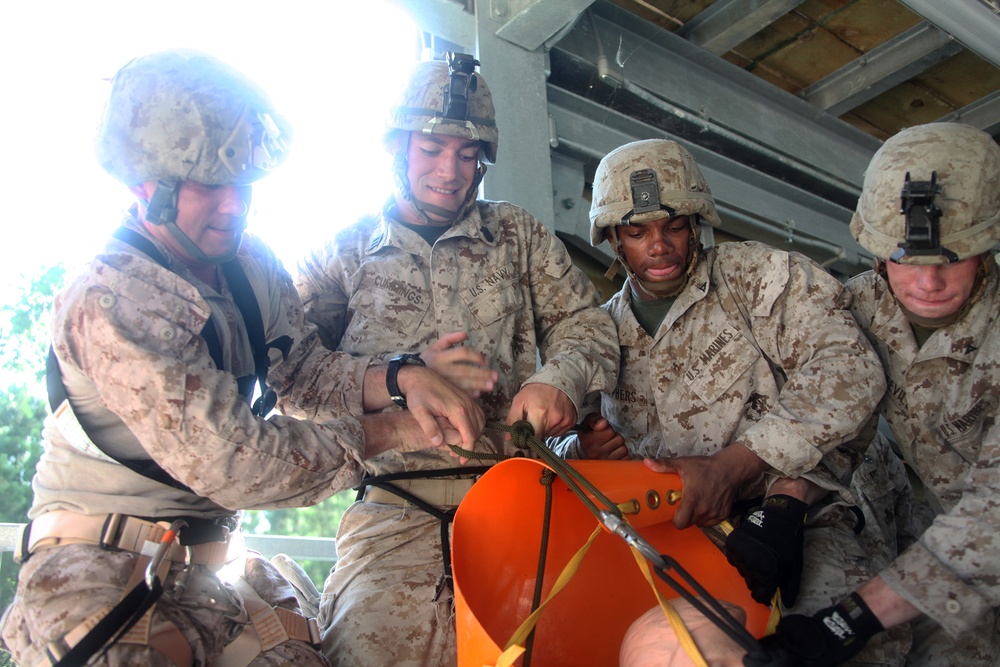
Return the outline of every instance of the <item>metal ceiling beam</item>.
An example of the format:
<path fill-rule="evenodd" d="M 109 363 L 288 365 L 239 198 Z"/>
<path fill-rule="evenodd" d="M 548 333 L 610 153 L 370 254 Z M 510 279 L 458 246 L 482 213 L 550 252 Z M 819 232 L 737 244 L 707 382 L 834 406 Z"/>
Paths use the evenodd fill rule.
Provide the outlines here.
<path fill-rule="evenodd" d="M 677 140 L 692 152 L 712 190 L 723 220 L 722 229 L 739 237 L 764 240 L 780 248 L 800 251 L 848 276 L 869 266 L 872 257 L 851 238 L 848 226 L 853 211 L 833 203 L 690 142 L 667 134 L 666 138 Z M 662 130 L 551 85 L 548 89 L 548 106 L 555 130 L 554 152 L 571 159 L 567 162 L 553 161 L 555 227 L 558 232 L 574 237 L 575 244 L 590 254 L 610 258 L 605 246 L 597 251 L 589 248 L 588 202 L 583 198 L 582 176 L 570 177 L 560 171 L 572 168 L 573 161 L 598 160 L 613 149 L 633 140 L 666 137 Z"/>
<path fill-rule="evenodd" d="M 802 173 L 807 179 L 843 194 L 842 199 L 855 201 L 861 186 L 863 171 L 881 142 L 874 137 L 717 57 L 707 57 L 702 49 L 669 31 L 663 30 L 604 0 L 591 7 L 594 22 L 581 22 L 553 48 L 553 60 L 558 50 L 590 65 L 598 62 L 600 54 L 594 28 L 607 55 L 610 78 L 620 80 L 622 90 L 645 99 L 690 128 L 693 142 L 728 145 L 737 153 L 755 153 L 791 179 Z"/>
<path fill-rule="evenodd" d="M 717 55 L 726 53 L 745 40 L 804 2 L 804 0 L 719 0 L 687 22 L 677 33 L 691 42 Z"/>
<path fill-rule="evenodd" d="M 802 90 L 799 95 L 808 102 L 834 115 L 839 116 L 920 73 L 962 50 L 962 45 L 950 35 L 928 23 L 923 22 L 879 46 L 850 63 Z"/>
<path fill-rule="evenodd" d="M 939 119 L 940 122 L 959 122 L 974 126 L 994 136 L 1000 135 L 1000 91 L 997 91 Z"/>
<path fill-rule="evenodd" d="M 595 0 L 489 0 L 490 18 L 503 24 L 496 32 L 497 36 L 507 40 L 529 51 L 533 51 L 562 30 L 572 24 Z"/>
<path fill-rule="evenodd" d="M 969 49 L 994 65 L 1000 68 L 1000 16 L 983 3 L 967 0 L 900 0 L 900 2 L 929 22 L 952 35 Z"/>

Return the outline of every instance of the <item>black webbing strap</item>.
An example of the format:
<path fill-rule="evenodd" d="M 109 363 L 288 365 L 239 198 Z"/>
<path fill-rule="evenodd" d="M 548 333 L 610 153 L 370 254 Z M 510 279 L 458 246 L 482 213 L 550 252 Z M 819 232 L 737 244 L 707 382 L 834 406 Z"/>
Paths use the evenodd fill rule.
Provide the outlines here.
<path fill-rule="evenodd" d="M 49 657 L 54 663 L 53 667 L 77 667 L 83 665 L 105 645 L 109 647 L 119 640 L 153 605 L 162 596 L 163 590 L 160 580 L 156 577 L 152 589 L 143 579 L 100 621 L 75 645 L 60 658 L 50 653 Z"/>
<path fill-rule="evenodd" d="M 444 575 L 436 590 L 435 599 L 439 596 L 445 586 L 453 593 L 454 589 L 451 558 L 449 526 L 454 521 L 455 507 L 444 510 L 432 505 L 415 495 L 393 484 L 392 481 L 408 479 L 431 479 L 455 475 L 476 476 L 484 474 L 492 466 L 472 466 L 468 467 L 420 471 L 410 471 L 367 477 L 354 489 L 358 491 L 357 501 L 363 500 L 365 487 L 372 486 L 387 491 L 409 502 L 440 520 L 442 554 L 444 567 Z"/>
<path fill-rule="evenodd" d="M 254 291 L 238 259 L 234 259 L 219 265 L 232 293 L 234 302 L 244 322 L 251 348 L 255 367 L 254 375 L 236 379 L 240 394 L 250 399 L 253 395 L 255 384 L 260 384 L 261 395 L 251 408 L 256 416 L 265 417 L 276 404 L 277 395 L 267 387 L 266 380 L 270 362 L 268 352 L 272 348 L 280 350 L 284 358 L 288 357 L 293 341 L 288 335 L 282 336 L 270 343 L 266 342 L 262 315 Z M 134 230 L 126 227 L 120 227 L 112 234 L 115 238 L 135 247 L 165 268 L 171 270 L 167 260 L 151 241 Z M 201 333 L 213 361 L 220 370 L 225 368 L 221 344 L 213 316 L 210 316 Z"/>
<path fill-rule="evenodd" d="M 92 443 L 111 459 L 142 476 L 183 491 L 194 493 L 190 488 L 177 480 L 152 459 L 123 459 L 113 455 L 100 446 L 81 423 L 80 425 Z M 46 382 L 50 407 L 53 415 L 63 401 L 69 401 L 68 396 L 62 379 L 54 349 L 50 346 L 46 364 Z"/>
<path fill-rule="evenodd" d="M 251 286 L 239 262 L 235 259 L 223 264 L 223 270 L 238 309 L 244 320 L 254 357 L 255 375 L 237 379 L 240 394 L 252 398 L 255 383 L 260 382 L 262 395 L 253 408 L 273 408 L 276 397 L 263 383 L 266 378 L 269 362 L 267 351 L 269 347 L 277 347 L 286 357 L 291 346 L 291 338 L 283 336 L 269 346 L 265 343 L 262 317 Z M 115 457 L 103 449 L 98 442 L 87 433 L 92 443 L 112 459 L 136 473 L 171 487 L 193 493 L 191 489 L 174 478 L 152 459 L 128 460 Z M 166 269 L 171 270 L 170 265 L 161 251 L 147 238 L 130 228 L 120 226 L 111 234 L 115 238 L 132 246 L 155 261 Z M 68 398 L 53 348 L 50 346 L 46 369 L 46 376 L 50 407 L 54 414 L 62 402 Z M 211 315 L 200 333 L 218 370 L 224 369 L 222 345 L 213 319 Z"/>
<path fill-rule="evenodd" d="M 291 337 L 284 335 L 270 343 L 266 342 L 262 315 L 253 289 L 241 265 L 235 259 L 220 265 L 233 296 L 234 301 L 244 320 L 254 359 L 256 381 L 259 385 L 261 394 L 251 407 L 256 416 L 266 417 L 276 404 L 277 396 L 266 384 L 270 361 L 268 352 L 272 348 L 280 350 L 284 359 L 288 357 L 292 344 Z"/>

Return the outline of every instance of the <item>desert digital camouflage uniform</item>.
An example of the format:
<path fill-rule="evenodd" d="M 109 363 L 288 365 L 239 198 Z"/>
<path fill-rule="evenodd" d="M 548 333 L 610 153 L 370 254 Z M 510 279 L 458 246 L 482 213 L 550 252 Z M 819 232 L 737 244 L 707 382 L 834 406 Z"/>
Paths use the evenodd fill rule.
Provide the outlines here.
<path fill-rule="evenodd" d="M 529 381 L 558 386 L 580 408 L 588 395 L 613 387 L 619 352 L 613 325 L 606 312 L 598 308 L 593 284 L 573 265 L 563 244 L 536 219 L 519 207 L 503 202 L 477 201 L 466 216 L 451 226 L 433 245 L 383 212 L 349 227 L 303 263 L 297 283 L 309 320 L 317 324 L 325 345 L 353 354 L 362 363 L 383 361 L 400 352 L 420 352 L 448 331 L 468 331 L 469 346 L 487 355 L 500 376 L 494 391 L 480 397 L 487 419 L 505 420 L 513 396 Z M 347 665 L 448 665 L 456 662 L 454 614 L 450 591 L 442 585 L 441 523 L 423 510 L 360 502 L 347 509 L 337 535 L 338 561 L 324 588 L 319 620 L 325 629 L 324 650 L 332 662 Z M 366 472 L 374 474 L 454 468 L 457 461 L 441 450 L 406 453 L 388 452 L 365 461 Z M 499 434 L 480 438 L 476 451 L 515 454 Z M 344 396 L 347 404 L 359 412 L 361 396 Z M 538 370 L 536 349 L 544 366 Z"/>
<path fill-rule="evenodd" d="M 706 250 L 654 336 L 649 336 L 633 315 L 629 283 L 605 305 L 618 326 L 622 355 L 618 387 L 602 396 L 601 413 L 624 439 L 633 458 L 664 458 L 711 455 L 738 440 L 765 461 L 775 470 L 741 489 L 741 499 L 760 498 L 776 476 L 804 478 L 832 491 L 830 499 L 812 508 L 806 531 L 801 589 L 793 610 L 805 614 L 827 606 L 868 579 L 874 572 L 853 530 L 856 521 L 842 507 L 854 501 L 846 487 L 873 434 L 872 415 L 885 386 L 879 362 L 847 309 L 850 296 L 838 281 L 804 256 L 777 250 L 756 242 L 726 243 Z M 858 664 L 900 665 L 909 639 L 904 630 L 889 640 L 869 646 Z M 569 456 L 579 455 L 574 442 L 566 441 Z"/>
<path fill-rule="evenodd" d="M 1000 630 L 997 625 L 1000 601 L 1000 424 L 996 423 L 1000 398 L 1000 335 L 996 329 L 1000 313 L 997 271 L 992 267 L 971 308 L 955 323 L 936 329 L 922 346 L 917 345 L 912 328 L 884 278 L 876 272 L 863 273 L 847 283 L 854 296 L 852 310 L 878 352 L 888 378 L 888 389 L 879 409 L 896 436 L 903 458 L 922 480 L 925 497 L 938 516 L 918 540 L 880 574 L 894 590 L 927 616 L 914 624 L 914 646 L 907 663 L 915 665 L 1000 665 Z"/>
<path fill-rule="evenodd" d="M 33 482 L 35 498 L 28 517 L 35 519 L 55 509 L 90 515 L 122 513 L 154 519 L 176 517 L 215 519 L 233 516 L 233 508 L 293 507 L 313 504 L 343 488 L 359 473 L 365 439 L 358 421 L 349 417 L 319 425 L 277 415 L 266 421 L 253 417 L 235 379 L 254 374 L 254 362 L 243 324 L 227 286 L 219 292 L 194 277 L 181 262 L 173 262 L 171 272 L 126 243 L 113 239 L 86 271 L 57 296 L 53 324 L 53 345 L 69 397 L 92 438 L 120 459 L 151 458 L 194 492 L 174 488 L 137 474 L 116 463 L 88 455 L 70 444 L 51 415 L 44 426 L 44 451 Z M 111 551 L 87 543 L 34 552 L 23 568 L 19 588 L 3 637 L 20 664 L 38 665 L 45 643 L 67 632 L 103 606 L 116 604 L 139 556 L 134 553 Z M 303 321 L 301 304 L 287 273 L 266 246 L 246 233 L 238 257 L 259 302 L 267 341 L 288 335 L 296 345 L 285 363 L 279 350 L 272 350 L 272 385 L 303 400 L 337 404 L 336 394 L 303 393 L 286 382 L 292 377 L 324 376 L 329 387 L 344 381 L 335 359 Z M 238 598 L 228 586 L 210 595 L 191 584 L 186 595 L 174 600 L 169 584 L 183 565 L 174 565 L 169 576 L 167 592 L 156 606 L 156 617 L 174 622 L 192 644 L 197 664 L 210 663 L 248 620 Z M 264 598 L 297 610 L 291 588 L 264 558 L 252 557 L 247 562 L 247 580 L 260 581 Z M 304 645 L 276 647 L 273 657 L 263 653 L 255 664 L 324 664 L 316 651 Z M 117 645 L 111 652 L 115 664 L 161 664 L 164 657 L 143 646 Z M 227 368 L 217 370 L 199 334 L 211 314 L 217 323 Z M 218 580 L 206 569 L 204 586 L 218 586 Z M 131 218 L 124 224 L 142 234 L 144 229 Z"/>
<path fill-rule="evenodd" d="M 115 240 L 56 298 L 52 332 L 55 386 L 62 385 L 76 416 L 48 418 L 43 431 L 44 449 L 33 483 L 34 494 L 16 597 L 3 622 L 3 638 L 19 664 L 47 665 L 79 639 L 66 634 L 77 629 L 81 636 L 140 579 L 162 533 L 176 520 L 185 520 L 159 575 L 167 590 L 149 613 L 99 660 L 103 664 L 213 664 L 225 646 L 245 647 L 234 663 L 323 665 L 323 656 L 303 641 L 287 639 L 288 618 L 303 626 L 291 587 L 265 559 L 246 553 L 238 536 L 227 533 L 239 523 L 234 511 L 249 507 L 282 507 L 315 503 L 335 492 L 365 451 L 362 424 L 350 417 L 324 424 L 310 424 L 279 416 L 267 422 L 251 413 L 250 397 L 256 365 L 246 326 L 223 273 L 216 288 L 199 280 L 188 267 L 217 271 L 218 264 L 236 259 L 260 311 L 264 339 L 279 345 L 270 351 L 271 386 L 299 401 L 336 405 L 343 370 L 307 324 L 290 278 L 266 246 L 242 233 L 251 184 L 282 162 L 287 150 L 287 127 L 262 91 L 245 76 L 209 55 L 189 50 L 170 50 L 137 57 L 116 72 L 95 143 L 100 164 L 141 200 L 116 234 L 133 234 L 132 243 Z M 188 228 L 212 222 L 234 232 L 231 243 L 198 245 L 177 222 Z M 158 464 L 171 480 L 159 482 L 114 461 Z M 162 229 L 184 253 L 175 254 L 149 229 Z M 269 629 L 253 620 L 261 641 L 248 629 L 250 614 L 276 622 Z M 212 331 L 219 340 L 214 361 L 203 333 Z M 233 584 L 223 583 L 215 571 L 227 562 Z M 221 187 L 230 199 L 203 193 Z M 191 187 L 181 207 L 179 189 Z M 243 211 L 231 203 L 238 195 Z"/>
<path fill-rule="evenodd" d="M 926 504 L 917 501 L 905 466 L 893 449 L 894 437 L 882 431 L 889 426 L 881 421 L 878 433 L 870 445 L 851 480 L 850 490 L 864 517 L 865 527 L 858 536 L 876 572 L 881 571 L 904 550 L 916 540 L 933 518 L 932 512 Z"/>

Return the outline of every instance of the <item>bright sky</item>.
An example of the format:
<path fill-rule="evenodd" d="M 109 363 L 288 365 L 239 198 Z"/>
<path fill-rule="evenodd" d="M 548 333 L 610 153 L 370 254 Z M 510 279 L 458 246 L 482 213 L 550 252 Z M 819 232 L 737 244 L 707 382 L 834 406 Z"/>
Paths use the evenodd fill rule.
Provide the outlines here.
<path fill-rule="evenodd" d="M 191 47 L 212 53 L 247 73 L 269 93 L 278 110 L 291 121 L 295 133 L 287 163 L 256 186 L 250 229 L 265 239 L 291 271 L 300 255 L 367 211 L 378 209 L 391 187 L 387 158 L 379 141 L 385 109 L 398 90 L 408 63 L 418 56 L 417 33 L 410 16 L 378 0 L 347 3 L 292 0 L 279 3 L 256 0 L 177 0 L 167 3 L 61 0 L 33 0 L 6 3 L 0 13 L 0 70 L 3 92 L 0 107 L 0 212 L 5 230 L 0 248 L 0 302 L 9 299 L 16 285 L 43 265 L 61 261 L 74 268 L 98 251 L 131 201 L 129 193 L 98 166 L 92 150 L 96 124 L 113 73 L 134 56 L 171 47 Z"/>

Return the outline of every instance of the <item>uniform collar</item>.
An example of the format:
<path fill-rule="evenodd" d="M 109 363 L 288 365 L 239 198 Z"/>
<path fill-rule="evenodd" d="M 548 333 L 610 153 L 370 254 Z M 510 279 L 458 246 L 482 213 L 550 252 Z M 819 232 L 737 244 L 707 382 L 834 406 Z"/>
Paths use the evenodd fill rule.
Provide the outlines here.
<path fill-rule="evenodd" d="M 879 292 L 878 304 L 872 324 L 872 332 L 910 365 L 917 362 L 938 358 L 948 358 L 971 364 L 990 329 L 991 317 L 998 295 L 998 272 L 994 271 L 987 279 L 987 283 L 981 296 L 961 319 L 936 330 L 922 347 L 918 349 L 910 323 L 882 277 L 876 276 L 876 288 Z"/>
<path fill-rule="evenodd" d="M 421 255 L 428 251 L 426 243 L 415 233 L 394 219 L 389 213 L 395 204 L 394 198 L 390 198 L 379 213 L 365 252 L 369 255 L 377 253 L 386 246 L 391 246 L 412 254 Z M 478 204 L 476 205 L 460 220 L 454 223 L 451 228 L 443 233 L 439 240 L 456 237 L 467 237 L 492 246 L 496 246 L 500 229 L 499 220 L 492 216 L 490 220 L 485 220 L 481 217 Z"/>
<path fill-rule="evenodd" d="M 620 292 L 619 307 L 619 338 L 622 345 L 633 347 L 645 347 L 662 337 L 686 311 L 709 294 L 711 286 L 710 276 L 715 257 L 714 249 L 707 249 L 682 291 L 677 295 L 676 300 L 653 337 L 648 336 L 633 314 L 631 308 L 632 292 L 628 279 Z"/>

